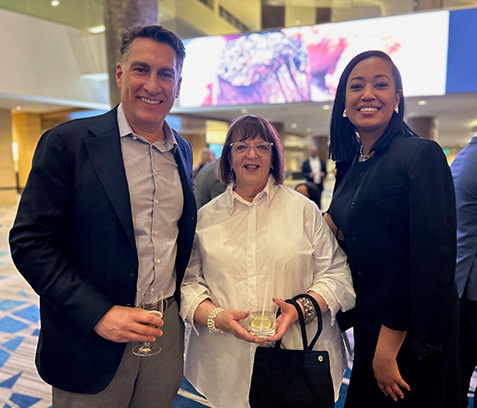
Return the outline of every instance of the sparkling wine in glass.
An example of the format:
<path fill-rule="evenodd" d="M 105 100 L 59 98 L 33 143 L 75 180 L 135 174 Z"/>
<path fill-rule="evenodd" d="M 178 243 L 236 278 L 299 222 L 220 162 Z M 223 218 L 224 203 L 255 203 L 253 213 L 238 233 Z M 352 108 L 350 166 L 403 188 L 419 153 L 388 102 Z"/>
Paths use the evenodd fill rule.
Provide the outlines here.
<path fill-rule="evenodd" d="M 153 289 L 149 290 L 151 291 L 146 292 L 138 306 L 143 309 L 161 318 L 163 317 L 163 292 L 158 292 Z M 140 356 L 151 356 L 157 354 L 161 352 L 161 347 L 156 344 L 148 342 L 142 342 L 142 344 L 134 347 L 132 350 L 133 354 Z M 145 323 L 144 324 L 152 326 L 152 325 Z"/>

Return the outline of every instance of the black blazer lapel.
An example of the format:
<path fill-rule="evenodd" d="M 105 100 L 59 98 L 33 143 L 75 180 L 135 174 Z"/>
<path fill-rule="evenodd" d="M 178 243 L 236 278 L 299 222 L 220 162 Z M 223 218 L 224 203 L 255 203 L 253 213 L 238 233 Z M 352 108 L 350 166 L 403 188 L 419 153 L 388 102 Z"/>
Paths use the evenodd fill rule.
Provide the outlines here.
<path fill-rule="evenodd" d="M 96 172 L 127 235 L 132 246 L 136 249 L 128 185 L 122 156 L 119 132 L 116 113 L 118 109 L 113 109 L 112 111 L 100 118 L 90 127 L 90 131 L 96 136 L 86 141 L 85 145 Z"/>

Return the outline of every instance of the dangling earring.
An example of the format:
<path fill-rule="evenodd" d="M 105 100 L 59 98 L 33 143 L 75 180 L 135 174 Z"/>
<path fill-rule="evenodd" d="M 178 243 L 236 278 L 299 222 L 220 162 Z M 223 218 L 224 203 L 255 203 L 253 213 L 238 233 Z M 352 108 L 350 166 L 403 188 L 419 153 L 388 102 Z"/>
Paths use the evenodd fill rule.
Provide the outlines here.
<path fill-rule="evenodd" d="M 397 105 L 395 105 L 394 111 L 398 114 L 399 114 L 399 106 Z"/>
<path fill-rule="evenodd" d="M 344 109 L 342 116 L 345 118 L 347 118 L 348 117 L 346 109 Z"/>

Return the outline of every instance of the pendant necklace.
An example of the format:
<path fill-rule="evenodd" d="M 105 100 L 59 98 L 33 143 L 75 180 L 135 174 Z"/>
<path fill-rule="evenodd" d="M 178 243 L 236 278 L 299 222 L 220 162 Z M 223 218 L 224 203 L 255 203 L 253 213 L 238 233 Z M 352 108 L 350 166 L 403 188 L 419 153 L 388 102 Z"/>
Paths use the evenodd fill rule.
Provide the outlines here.
<path fill-rule="evenodd" d="M 364 162 L 373 157 L 375 153 L 375 151 L 374 150 L 369 153 L 370 154 L 364 155 L 363 152 L 363 145 L 361 145 L 360 147 L 359 156 L 360 154 L 359 161 L 360 162 Z"/>

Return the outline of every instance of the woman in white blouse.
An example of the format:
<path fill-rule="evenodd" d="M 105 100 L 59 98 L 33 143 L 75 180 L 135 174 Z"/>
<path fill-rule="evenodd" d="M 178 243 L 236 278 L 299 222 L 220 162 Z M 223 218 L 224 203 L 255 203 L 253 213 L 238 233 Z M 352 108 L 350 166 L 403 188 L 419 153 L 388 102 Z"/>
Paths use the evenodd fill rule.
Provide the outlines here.
<path fill-rule="evenodd" d="M 237 119 L 229 128 L 219 165 L 219 176 L 228 186 L 225 192 L 200 209 L 192 256 L 183 281 L 181 315 L 192 327 L 186 347 L 185 375 L 194 387 L 216 408 L 248 407 L 248 395 L 255 349 L 259 343 L 267 343 L 283 337 L 282 346 L 291 349 L 302 349 L 297 311 L 283 300 L 306 292 L 318 301 L 323 316 L 324 328 L 315 348 L 329 351 L 336 400 L 347 362 L 340 330 L 334 319 L 339 309 L 346 311 L 354 306 L 355 298 L 350 272 L 345 257 L 316 205 L 300 194 L 284 186 L 284 167 L 283 150 L 278 133 L 268 122 L 257 116 L 247 115 Z M 283 313 L 277 321 L 276 334 L 265 341 L 247 332 L 248 303 L 250 299 L 264 296 L 265 287 Z M 314 319 L 307 327 L 309 339 L 316 332 L 318 320 Z"/>

